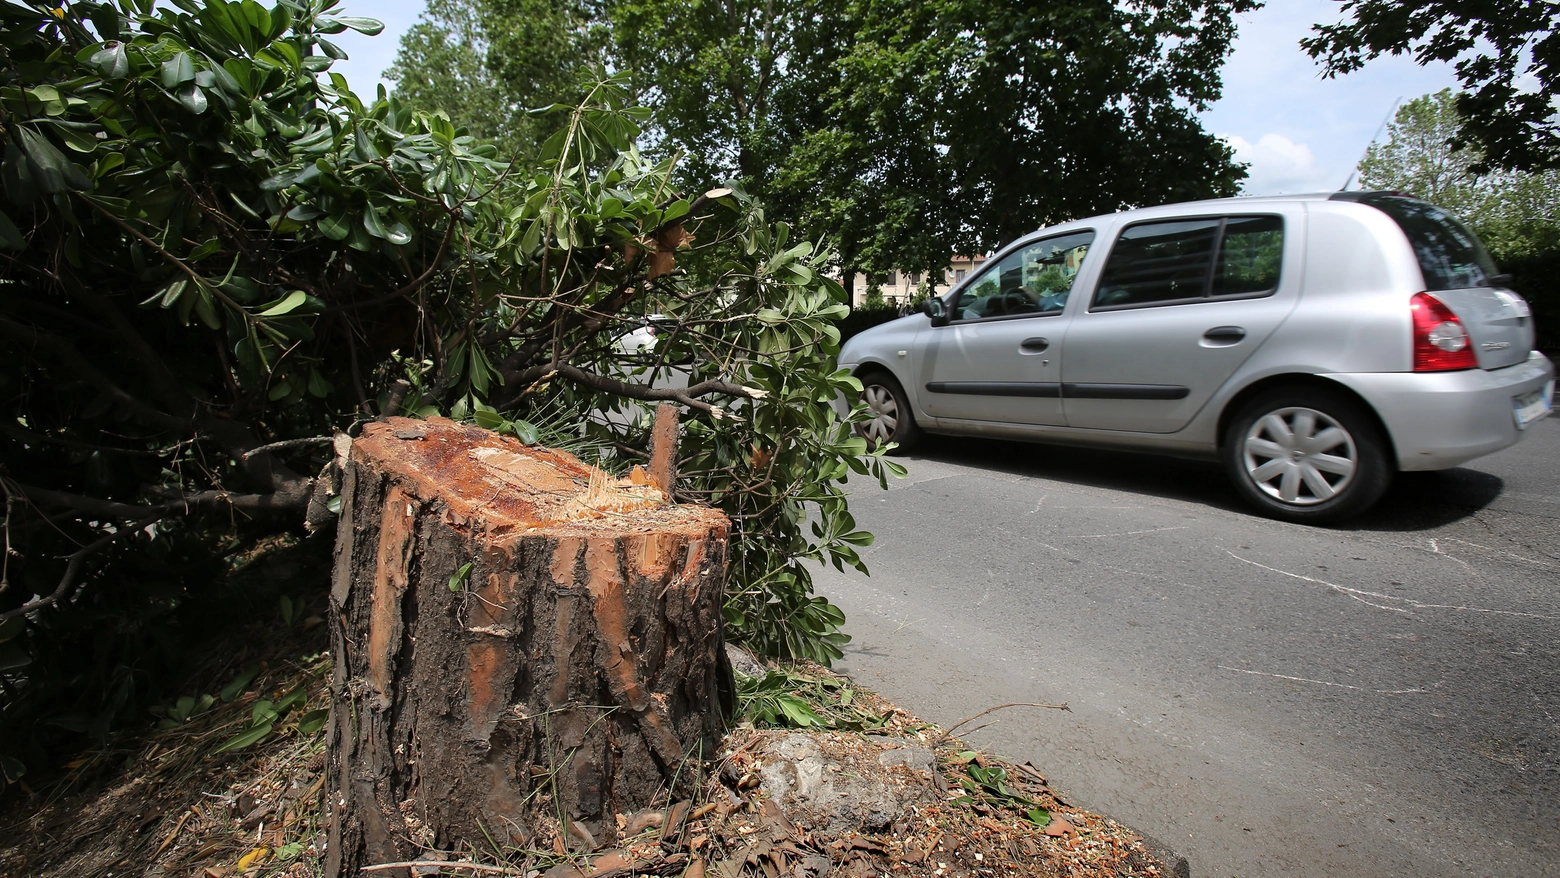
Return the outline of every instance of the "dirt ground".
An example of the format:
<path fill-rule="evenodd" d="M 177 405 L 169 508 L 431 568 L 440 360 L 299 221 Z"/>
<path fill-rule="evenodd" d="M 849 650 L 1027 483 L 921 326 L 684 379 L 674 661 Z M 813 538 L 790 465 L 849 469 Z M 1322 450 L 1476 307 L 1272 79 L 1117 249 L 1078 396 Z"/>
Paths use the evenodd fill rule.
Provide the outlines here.
<path fill-rule="evenodd" d="M 1034 765 L 1017 765 L 971 749 L 957 738 L 821 667 L 786 668 L 783 681 L 797 698 L 812 699 L 830 728 L 806 730 L 828 758 L 856 765 L 862 753 L 910 742 L 935 756 L 910 804 L 877 832 L 813 828 L 767 793 L 756 761 L 775 736 L 797 733 L 740 722 L 729 732 L 693 798 L 618 817 L 620 843 L 605 850 L 551 823 L 524 849 L 428 851 L 417 863 L 372 870 L 388 878 L 412 875 L 513 876 L 536 878 L 640 875 L 737 878 L 912 876 L 923 878 L 1003 875 L 1144 878 L 1185 874 L 1184 861 L 1167 866 L 1127 827 L 1067 803 Z M 19 784 L 0 792 L 0 878 L 114 876 L 202 878 L 319 877 L 326 834 L 320 816 L 329 666 L 320 607 L 301 609 L 285 637 L 271 623 L 254 625 L 237 648 L 230 640 L 190 679 L 188 704 L 168 706 L 154 727 L 122 735 L 112 746 L 81 753 L 38 786 Z"/>

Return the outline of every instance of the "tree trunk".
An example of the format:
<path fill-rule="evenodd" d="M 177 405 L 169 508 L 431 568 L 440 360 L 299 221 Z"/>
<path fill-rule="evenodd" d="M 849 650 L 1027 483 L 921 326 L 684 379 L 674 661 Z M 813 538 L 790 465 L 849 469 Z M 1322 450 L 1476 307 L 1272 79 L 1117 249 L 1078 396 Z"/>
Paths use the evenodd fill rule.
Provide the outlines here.
<path fill-rule="evenodd" d="M 728 520 L 715 509 L 670 505 L 637 469 L 632 479 L 614 480 L 573 457 L 444 420 L 391 419 L 366 426 L 345 465 L 332 594 L 333 705 L 326 801 L 331 815 L 326 876 L 355 877 L 362 866 L 421 859 L 430 851 L 522 846 L 610 842 L 616 837 L 615 815 L 646 807 L 674 783 L 691 784 L 700 757 L 713 755 L 730 702 L 732 684 L 720 626 Z"/>

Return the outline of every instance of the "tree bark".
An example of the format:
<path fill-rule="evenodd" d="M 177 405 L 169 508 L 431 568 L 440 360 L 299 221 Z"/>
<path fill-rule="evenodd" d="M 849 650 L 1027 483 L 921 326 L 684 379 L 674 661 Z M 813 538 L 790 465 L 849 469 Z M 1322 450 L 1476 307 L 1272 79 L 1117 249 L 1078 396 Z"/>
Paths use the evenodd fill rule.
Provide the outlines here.
<path fill-rule="evenodd" d="M 364 865 L 419 859 L 425 852 L 552 846 L 554 837 L 576 847 L 615 840 L 615 816 L 648 806 L 673 785 L 693 784 L 699 758 L 712 755 L 730 707 L 731 678 L 720 627 L 728 522 L 718 510 L 672 504 L 643 478 L 615 480 L 572 457 L 448 421 L 393 418 L 366 426 L 345 463 L 332 590 L 334 677 L 326 804 L 331 812 L 326 876 L 354 877 Z"/>

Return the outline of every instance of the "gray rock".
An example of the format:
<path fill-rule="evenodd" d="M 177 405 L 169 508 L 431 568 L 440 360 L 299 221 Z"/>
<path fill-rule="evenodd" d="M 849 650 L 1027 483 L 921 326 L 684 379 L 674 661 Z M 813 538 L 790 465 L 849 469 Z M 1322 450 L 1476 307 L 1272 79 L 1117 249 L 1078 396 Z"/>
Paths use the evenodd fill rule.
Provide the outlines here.
<path fill-rule="evenodd" d="M 896 747 L 884 750 L 858 736 L 842 733 L 790 733 L 778 733 L 755 749 L 763 789 L 768 797 L 780 803 L 787 813 L 816 829 L 834 832 L 848 831 L 883 832 L 907 812 L 909 805 L 936 796 L 931 777 L 931 752 L 923 747 Z"/>
<path fill-rule="evenodd" d="M 767 668 L 744 649 L 728 642 L 725 646 L 728 658 L 735 674 L 742 677 L 751 678 L 762 678 L 767 672 Z"/>

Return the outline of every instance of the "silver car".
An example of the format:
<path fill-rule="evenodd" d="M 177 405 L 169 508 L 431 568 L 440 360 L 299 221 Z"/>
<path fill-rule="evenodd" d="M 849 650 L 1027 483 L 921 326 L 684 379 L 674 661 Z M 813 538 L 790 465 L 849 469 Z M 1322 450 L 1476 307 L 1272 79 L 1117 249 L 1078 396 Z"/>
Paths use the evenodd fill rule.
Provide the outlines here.
<path fill-rule="evenodd" d="M 1554 368 L 1533 346 L 1534 328 L 1528 304 L 1510 290 L 1475 236 L 1454 218 L 1426 202 L 1390 193 L 1345 192 L 1313 196 L 1225 199 L 1142 209 L 1076 221 L 1035 232 L 1004 248 L 972 276 L 916 314 L 863 332 L 844 344 L 839 361 L 861 380 L 870 417 L 859 429 L 871 441 L 911 448 L 922 431 L 1125 448 L 1221 460 L 1241 494 L 1265 514 L 1290 521 L 1325 522 L 1359 513 L 1378 500 L 1397 471 L 1446 469 L 1516 443 L 1533 423 L 1553 411 Z"/>

